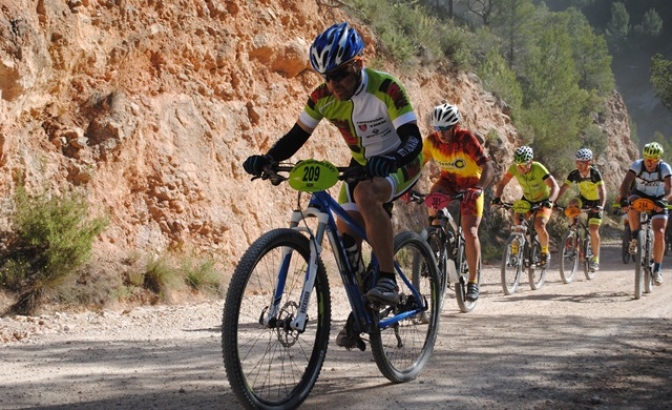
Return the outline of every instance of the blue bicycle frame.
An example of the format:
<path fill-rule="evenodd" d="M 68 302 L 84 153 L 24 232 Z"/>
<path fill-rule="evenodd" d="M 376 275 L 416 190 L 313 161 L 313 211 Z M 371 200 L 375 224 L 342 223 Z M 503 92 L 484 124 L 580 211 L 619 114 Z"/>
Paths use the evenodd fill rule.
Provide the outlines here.
<path fill-rule="evenodd" d="M 366 308 L 366 302 L 362 294 L 339 235 L 334 214 L 347 223 L 356 235 L 366 241 L 366 233 L 352 217 L 325 190 L 312 193 L 307 209 L 294 209 L 291 217 L 290 228 L 307 233 L 310 239 L 311 253 L 300 300 L 299 312 L 288 326 L 300 332 L 304 330 L 308 320 L 307 310 L 314 285 L 317 269 L 317 258 L 321 253 L 325 231 L 335 254 L 341 278 L 351 307 L 361 331 L 368 332 L 372 329 L 372 319 Z M 278 273 L 278 287 L 275 289 L 271 308 L 266 312 L 266 318 L 262 322 L 268 325 L 280 309 L 279 305 L 283 294 L 292 250 L 288 248 L 282 264 Z M 384 329 L 398 322 L 428 309 L 427 305 L 417 309 L 404 312 L 381 320 L 378 324 L 380 329 Z M 395 269 L 401 279 L 412 292 L 414 298 L 419 301 L 423 300 L 417 291 L 395 261 Z M 298 226 L 303 221 L 308 217 L 317 218 L 318 226 L 315 232 L 306 226 Z M 376 281 L 378 272 L 378 262 L 373 252 L 371 264 Z"/>

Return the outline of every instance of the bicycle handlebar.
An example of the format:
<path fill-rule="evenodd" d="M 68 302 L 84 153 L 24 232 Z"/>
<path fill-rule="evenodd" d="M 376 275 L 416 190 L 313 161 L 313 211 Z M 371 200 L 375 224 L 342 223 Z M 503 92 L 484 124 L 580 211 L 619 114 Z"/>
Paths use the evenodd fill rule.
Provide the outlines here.
<path fill-rule="evenodd" d="M 301 161 L 297 163 L 281 162 L 274 162 L 264 167 L 261 175 L 253 176 L 252 180 L 260 179 L 265 180 L 270 180 L 273 185 L 276 186 L 290 178 L 285 175 L 281 175 L 281 173 L 290 173 Z M 339 174 L 338 179 L 350 183 L 370 179 L 371 177 L 363 166 L 356 164 L 358 165 L 346 166 L 337 166 L 335 167 Z"/>
<path fill-rule="evenodd" d="M 409 193 L 409 201 L 420 204 L 425 203 L 426 198 L 431 195 L 434 195 L 442 197 L 449 202 L 456 201 L 460 201 L 464 198 L 465 190 L 452 195 L 447 194 L 439 192 L 429 193 L 421 193 L 412 189 Z"/>

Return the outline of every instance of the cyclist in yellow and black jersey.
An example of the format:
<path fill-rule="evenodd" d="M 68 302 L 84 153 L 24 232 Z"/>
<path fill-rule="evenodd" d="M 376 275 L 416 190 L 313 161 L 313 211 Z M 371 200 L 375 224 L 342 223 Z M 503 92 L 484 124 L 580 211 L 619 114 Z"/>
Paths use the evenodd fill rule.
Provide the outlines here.
<path fill-rule="evenodd" d="M 591 272 L 599 270 L 599 260 L 600 242 L 599 229 L 602 222 L 603 211 L 606 199 L 606 190 L 603 178 L 599 170 L 592 166 L 593 154 L 591 150 L 587 148 L 582 148 L 577 151 L 575 158 L 576 169 L 570 172 L 560 190 L 558 196 L 558 200 L 562 197 L 572 184 L 577 184 L 579 188 L 579 196 L 568 200 L 568 206 L 573 206 L 590 209 L 588 213 L 588 223 L 592 241 L 591 241 L 593 257 L 589 264 Z"/>

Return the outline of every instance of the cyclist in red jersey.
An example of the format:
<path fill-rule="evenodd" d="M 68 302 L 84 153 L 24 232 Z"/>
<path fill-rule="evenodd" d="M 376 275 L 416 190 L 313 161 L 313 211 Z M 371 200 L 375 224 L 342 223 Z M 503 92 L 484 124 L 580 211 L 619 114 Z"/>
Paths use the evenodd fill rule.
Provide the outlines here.
<path fill-rule="evenodd" d="M 489 185 L 494 175 L 494 169 L 482 145 L 473 133 L 467 129 L 458 126 L 461 120 L 458 107 L 444 102 L 434 108 L 430 124 L 434 127 L 435 131 L 427 137 L 423 144 L 423 165 L 432 159 L 441 169 L 439 178 L 429 192 L 439 192 L 451 195 L 465 191 L 460 211 L 462 216 L 462 228 L 464 233 L 466 257 L 469 270 L 466 299 L 475 302 L 479 297 L 477 269 L 481 253 L 478 231 L 483 211 L 483 189 Z M 435 216 L 437 212 L 434 208 L 428 208 L 429 216 Z"/>

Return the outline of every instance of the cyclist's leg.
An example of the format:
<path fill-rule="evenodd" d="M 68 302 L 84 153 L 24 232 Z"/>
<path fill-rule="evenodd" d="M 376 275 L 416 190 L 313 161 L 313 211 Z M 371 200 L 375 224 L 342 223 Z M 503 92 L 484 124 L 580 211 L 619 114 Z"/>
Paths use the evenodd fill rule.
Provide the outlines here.
<path fill-rule="evenodd" d="M 469 270 L 469 275 L 468 282 L 473 283 L 477 283 L 478 263 L 481 256 L 481 248 L 478 233 L 480 223 L 483 210 L 483 196 L 481 195 L 476 201 L 463 201 L 461 211 L 461 222 L 465 243 L 465 248 L 467 263 Z"/>
<path fill-rule="evenodd" d="M 603 212 L 601 211 L 598 212 L 590 211 L 588 213 L 588 221 L 589 229 L 591 237 L 591 248 L 593 256 L 593 261 L 591 261 L 592 267 L 599 267 L 601 238 L 600 235 L 600 228 L 602 221 Z"/>
<path fill-rule="evenodd" d="M 654 284 L 660 286 L 663 282 L 662 274 L 661 273 L 663 257 L 666 244 L 665 241 L 665 235 L 667 222 L 667 211 L 665 208 L 662 213 L 655 212 L 652 221 L 652 225 L 654 232 L 654 244 L 653 248 L 654 266 L 652 274 Z"/>
<path fill-rule="evenodd" d="M 399 301 L 398 289 L 394 267 L 394 234 L 390 215 L 385 208 L 385 204 L 389 203 L 400 196 L 414 184 L 420 178 L 420 156 L 406 166 L 399 169 L 394 173 L 385 178 L 376 177 L 369 181 L 360 181 L 354 192 L 354 197 L 365 223 L 365 229 L 368 241 L 378 260 L 380 268 L 378 281 L 375 286 L 366 293 L 369 298 L 385 304 L 395 304 Z"/>
<path fill-rule="evenodd" d="M 663 258 L 665 243 L 665 231 L 667 223 L 667 215 L 661 214 L 657 214 L 652 216 L 652 227 L 654 235 L 653 251 L 653 255 L 654 263 L 659 264 L 662 262 Z"/>
<path fill-rule="evenodd" d="M 630 254 L 634 256 L 636 254 L 637 246 L 637 238 L 639 237 L 640 223 L 640 213 L 631 208 L 628 210 L 627 217 L 628 223 L 630 227 L 631 233 L 631 240 L 630 244 L 629 249 Z M 627 199 L 631 202 L 641 197 L 639 194 L 634 194 Z"/>
<path fill-rule="evenodd" d="M 534 226 L 539 242 L 541 246 L 540 259 L 540 263 L 545 266 L 550 258 L 549 247 L 549 235 L 547 231 L 546 226 L 550 218 L 552 211 L 552 209 L 544 207 L 541 207 L 537 212 L 535 217 Z"/>

